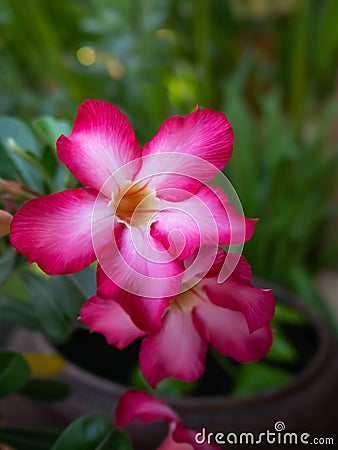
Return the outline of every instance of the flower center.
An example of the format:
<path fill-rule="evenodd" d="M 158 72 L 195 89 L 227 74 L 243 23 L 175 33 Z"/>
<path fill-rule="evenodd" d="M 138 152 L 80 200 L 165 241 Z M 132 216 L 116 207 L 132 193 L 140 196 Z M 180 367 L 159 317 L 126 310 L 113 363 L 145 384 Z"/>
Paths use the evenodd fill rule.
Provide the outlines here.
<path fill-rule="evenodd" d="M 170 308 L 178 308 L 186 312 L 191 312 L 194 308 L 202 299 L 202 294 L 199 290 L 199 289 L 192 288 L 178 295 L 170 302 Z"/>
<path fill-rule="evenodd" d="M 144 183 L 131 183 L 121 191 L 115 200 L 112 202 L 116 210 L 115 213 L 119 220 L 129 225 L 139 226 L 148 224 L 154 216 L 157 211 L 157 207 L 159 202 L 154 192 L 150 191 Z"/>

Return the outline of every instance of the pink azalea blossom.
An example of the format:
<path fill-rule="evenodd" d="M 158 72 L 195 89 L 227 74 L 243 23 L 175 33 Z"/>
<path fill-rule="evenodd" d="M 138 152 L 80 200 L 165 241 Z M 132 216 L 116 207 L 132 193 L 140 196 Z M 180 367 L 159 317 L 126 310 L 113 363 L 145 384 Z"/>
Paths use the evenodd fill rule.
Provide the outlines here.
<path fill-rule="evenodd" d="M 169 429 L 168 435 L 156 450 L 215 450 L 221 447 L 205 443 L 201 444 L 196 443 L 194 432 L 185 428 L 177 415 L 164 401 L 153 397 L 148 393 L 140 391 L 128 391 L 121 397 L 116 410 L 116 422 L 118 426 L 122 427 L 137 419 L 147 422 L 157 421 L 162 419 L 167 422 Z"/>
<path fill-rule="evenodd" d="M 162 314 L 170 298 L 178 293 L 182 282 L 184 268 L 182 260 L 193 254 L 201 245 L 216 244 L 242 243 L 251 237 L 255 221 L 243 218 L 229 203 L 223 191 L 205 185 L 226 165 L 231 156 L 233 144 L 233 131 L 224 114 L 207 109 L 199 109 L 184 117 L 172 117 L 163 123 L 154 138 L 141 149 L 128 118 L 116 107 L 106 102 L 88 100 L 81 105 L 69 138 L 63 135 L 57 141 L 57 155 L 83 186 L 30 200 L 19 209 L 11 225 L 11 242 L 18 251 L 28 257 L 30 263 L 36 262 L 43 271 L 50 275 L 68 274 L 79 271 L 98 259 L 106 274 L 122 288 L 140 296 L 147 296 L 146 292 L 159 299 L 158 312 Z M 179 228 L 179 234 L 171 233 Z"/>
<path fill-rule="evenodd" d="M 149 384 L 154 388 L 164 378 L 173 377 L 186 381 L 196 380 L 204 373 L 206 352 L 209 344 L 222 354 L 227 355 L 240 362 L 256 361 L 264 357 L 270 348 L 272 341 L 272 333 L 269 325 L 274 313 L 275 304 L 271 291 L 258 288 L 250 283 L 252 278 L 250 266 L 243 256 L 239 258 L 239 262 L 232 274 L 222 283 L 218 283 L 218 276 L 227 255 L 222 249 L 218 249 L 215 261 L 205 277 L 200 279 L 197 268 L 190 273 L 190 279 L 184 281 L 187 286 L 191 280 L 197 279 L 196 284 L 190 283 L 191 287 L 186 290 L 183 284 L 181 293 L 169 302 L 168 306 L 160 316 L 158 299 L 140 298 L 118 288 L 101 270 L 98 274 L 98 293 L 87 301 L 81 309 L 80 320 L 93 331 L 101 333 L 106 337 L 108 343 L 113 344 L 120 349 L 124 348 L 137 338 L 142 338 L 139 359 L 142 372 Z M 210 247 L 205 247 L 203 253 L 210 253 Z M 191 264 L 187 259 L 185 266 Z"/>

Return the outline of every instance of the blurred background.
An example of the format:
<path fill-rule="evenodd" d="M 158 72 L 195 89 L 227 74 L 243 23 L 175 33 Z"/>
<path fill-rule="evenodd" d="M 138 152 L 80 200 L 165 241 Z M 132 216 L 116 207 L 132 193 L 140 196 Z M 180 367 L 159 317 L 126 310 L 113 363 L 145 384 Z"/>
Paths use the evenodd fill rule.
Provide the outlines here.
<path fill-rule="evenodd" d="M 235 133 L 235 154 L 225 172 L 238 192 L 246 215 L 260 218 L 254 238 L 244 249 L 255 274 L 291 287 L 310 303 L 323 308 L 317 286 L 327 288 L 327 275 L 333 284 L 337 282 L 338 216 L 337 147 L 335 143 L 338 134 L 337 87 L 338 2 L 333 0 L 80 0 L 49 2 L 42 0 L 2 0 L 0 11 L 0 48 L 1 60 L 0 83 L 0 114 L 19 116 L 28 123 L 40 116 L 49 115 L 70 121 L 74 119 L 78 105 L 87 98 L 108 100 L 121 108 L 131 120 L 141 144 L 152 138 L 163 120 L 173 115 L 190 113 L 197 105 L 224 111 L 232 123 Z"/>

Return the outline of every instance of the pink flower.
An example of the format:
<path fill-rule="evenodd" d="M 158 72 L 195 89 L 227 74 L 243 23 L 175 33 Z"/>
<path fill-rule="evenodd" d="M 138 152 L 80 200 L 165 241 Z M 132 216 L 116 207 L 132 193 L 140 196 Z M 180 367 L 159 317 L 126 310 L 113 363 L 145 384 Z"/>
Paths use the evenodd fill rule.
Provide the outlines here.
<path fill-rule="evenodd" d="M 168 304 L 168 299 L 179 292 L 184 268 L 181 260 L 190 256 L 203 244 L 217 244 L 242 243 L 252 236 L 254 221 L 240 216 L 228 202 L 225 194 L 218 189 L 205 186 L 226 164 L 231 156 L 233 143 L 233 132 L 224 114 L 206 109 L 199 109 L 184 117 L 173 117 L 164 122 L 153 139 L 140 149 L 129 120 L 118 108 L 106 102 L 87 100 L 80 106 L 70 137 L 62 135 L 57 142 L 58 157 L 84 186 L 30 200 L 19 209 L 11 225 L 11 241 L 18 251 L 28 257 L 30 263 L 35 262 L 49 275 L 67 274 L 79 271 L 98 259 L 105 273 L 120 287 L 140 296 L 147 296 L 147 292 L 159 299 L 158 308 L 161 315 Z M 180 232 L 172 233 L 177 228 Z"/>
<path fill-rule="evenodd" d="M 109 343 L 121 349 L 128 345 L 137 338 L 143 337 L 139 357 L 141 370 L 145 378 L 153 388 L 164 378 L 173 377 L 186 381 L 197 380 L 205 370 L 205 357 L 209 344 L 221 353 L 227 355 L 240 362 L 256 361 L 264 357 L 270 348 L 272 341 L 272 335 L 269 323 L 273 317 L 275 305 L 271 291 L 258 288 L 250 284 L 252 277 L 250 267 L 244 257 L 239 257 L 239 262 L 232 274 L 222 283 L 218 283 L 218 275 L 228 255 L 219 248 L 213 266 L 202 280 L 197 276 L 200 268 L 195 268 L 190 274 L 190 279 L 185 279 L 185 284 L 192 287 L 186 290 L 184 285 L 180 294 L 170 301 L 168 306 L 161 316 L 159 325 L 155 326 L 151 316 L 160 317 L 158 299 L 140 298 L 120 289 L 100 271 L 98 275 L 98 293 L 87 301 L 81 309 L 80 320 L 93 331 L 102 333 Z M 202 249 L 205 255 L 211 252 L 210 247 Z M 185 261 L 187 267 L 191 261 Z M 192 283 L 196 278 L 197 284 Z"/>
<path fill-rule="evenodd" d="M 137 419 L 147 422 L 151 422 L 163 419 L 168 423 L 169 428 L 169 432 L 166 438 L 156 450 L 208 450 L 217 449 L 220 447 L 209 444 L 198 444 L 195 439 L 195 433 L 185 428 L 181 423 L 175 412 L 163 401 L 155 398 L 146 392 L 138 391 L 128 391 L 121 397 L 116 410 L 116 422 L 118 426 L 122 427 Z"/>

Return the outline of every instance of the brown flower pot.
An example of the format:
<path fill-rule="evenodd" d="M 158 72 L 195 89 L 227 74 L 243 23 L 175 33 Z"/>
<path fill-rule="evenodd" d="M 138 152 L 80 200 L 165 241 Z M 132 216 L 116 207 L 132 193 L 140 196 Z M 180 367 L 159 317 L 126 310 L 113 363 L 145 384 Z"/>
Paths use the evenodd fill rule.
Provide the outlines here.
<path fill-rule="evenodd" d="M 274 295 L 279 301 L 296 309 L 306 318 L 317 336 L 318 344 L 310 361 L 305 368 L 288 383 L 253 395 L 238 397 L 227 395 L 196 397 L 182 397 L 166 399 L 179 415 L 187 428 L 198 430 L 205 428 L 206 438 L 209 433 L 253 433 L 256 438 L 265 431 L 276 432 L 276 428 L 285 426 L 284 432 L 297 432 L 299 440 L 302 433 L 309 433 L 309 441 L 315 437 L 335 437 L 338 420 L 338 396 L 336 386 L 338 376 L 337 339 L 317 313 L 283 289 L 273 286 Z M 51 408 L 66 419 L 70 421 L 83 414 L 91 412 L 100 412 L 114 420 L 114 412 L 118 399 L 128 386 L 124 384 L 110 381 L 87 371 L 71 362 L 67 361 L 59 378 L 71 386 L 71 395 L 62 401 L 51 404 Z M 153 450 L 164 432 L 166 427 L 156 424 L 129 427 L 137 445 L 136 449 Z M 32 351 L 51 353 L 56 351 L 40 334 L 30 334 Z M 82 347 L 82 353 L 86 355 L 86 349 Z M 276 422 L 284 422 L 278 426 Z M 280 434 L 283 440 L 283 430 Z"/>

